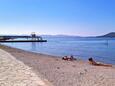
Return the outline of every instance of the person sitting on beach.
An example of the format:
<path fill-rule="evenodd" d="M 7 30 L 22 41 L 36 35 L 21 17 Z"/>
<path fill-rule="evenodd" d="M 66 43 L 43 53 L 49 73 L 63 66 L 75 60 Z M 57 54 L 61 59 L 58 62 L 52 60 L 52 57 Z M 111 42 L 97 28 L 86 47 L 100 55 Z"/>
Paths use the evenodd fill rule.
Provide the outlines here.
<path fill-rule="evenodd" d="M 75 60 L 77 59 L 72 56 L 74 55 L 71 55 L 70 58 L 70 60 Z"/>
<path fill-rule="evenodd" d="M 73 55 L 71 55 L 69 59 L 71 62 L 74 58 Z"/>
<path fill-rule="evenodd" d="M 88 58 L 89 62 L 91 65 L 100 66 L 112 67 L 113 66 L 109 64 L 105 64 L 94 61 L 93 58 L 89 58 L 89 60 Z"/>

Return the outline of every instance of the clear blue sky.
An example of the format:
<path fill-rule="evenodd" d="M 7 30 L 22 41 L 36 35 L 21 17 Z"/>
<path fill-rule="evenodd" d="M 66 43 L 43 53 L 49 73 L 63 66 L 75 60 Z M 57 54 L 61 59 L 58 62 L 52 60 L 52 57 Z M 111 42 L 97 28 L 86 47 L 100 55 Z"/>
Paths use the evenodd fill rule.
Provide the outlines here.
<path fill-rule="evenodd" d="M 35 32 L 41 34 L 58 34 L 75 35 L 84 36 L 95 35 L 99 35 L 104 34 L 110 32 L 115 32 L 115 0 L 0 0 L 0 34 L 30 34 L 31 32 Z"/>

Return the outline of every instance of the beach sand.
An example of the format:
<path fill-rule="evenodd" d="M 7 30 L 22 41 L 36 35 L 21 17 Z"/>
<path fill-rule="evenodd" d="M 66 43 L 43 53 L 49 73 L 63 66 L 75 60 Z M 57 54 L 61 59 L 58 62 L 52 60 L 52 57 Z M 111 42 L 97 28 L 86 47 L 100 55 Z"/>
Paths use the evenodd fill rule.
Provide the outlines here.
<path fill-rule="evenodd" d="M 65 61 L 60 58 L 56 57 L 57 56 L 53 56 L 37 53 L 28 52 L 23 50 L 18 49 L 9 47 L 7 46 L 0 46 L 0 48 L 8 52 L 18 60 L 22 62 L 26 65 L 30 67 L 34 72 L 35 73 L 39 76 L 40 74 L 41 79 L 45 81 L 46 80 L 54 86 L 115 86 L 115 69 L 114 65 L 113 67 L 93 66 L 88 64 L 87 61 L 78 60 L 76 61 Z"/>
<path fill-rule="evenodd" d="M 42 74 L 38 74 L 34 73 L 35 72 L 31 69 L 32 68 L 24 64 L 20 61 L 18 60 L 9 53 L 5 51 L 0 49 L 0 86 L 54 86 L 49 83 L 48 84 L 48 80 L 46 83 L 46 79 L 42 79 L 40 75 Z"/>

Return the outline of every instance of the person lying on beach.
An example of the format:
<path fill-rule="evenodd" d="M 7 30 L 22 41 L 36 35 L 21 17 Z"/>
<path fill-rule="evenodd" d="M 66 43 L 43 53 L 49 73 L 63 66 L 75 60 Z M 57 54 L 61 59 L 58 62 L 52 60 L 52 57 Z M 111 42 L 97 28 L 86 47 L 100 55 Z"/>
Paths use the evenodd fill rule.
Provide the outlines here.
<path fill-rule="evenodd" d="M 91 65 L 100 66 L 112 67 L 113 66 L 109 64 L 105 64 L 94 61 L 93 58 L 89 58 L 89 60 L 88 58 L 89 62 Z"/>
<path fill-rule="evenodd" d="M 68 60 L 68 58 L 69 57 L 66 56 L 62 57 L 62 60 Z"/>
<path fill-rule="evenodd" d="M 62 60 L 65 60 L 70 61 L 77 60 L 71 55 L 70 57 L 66 56 L 62 57 Z"/>

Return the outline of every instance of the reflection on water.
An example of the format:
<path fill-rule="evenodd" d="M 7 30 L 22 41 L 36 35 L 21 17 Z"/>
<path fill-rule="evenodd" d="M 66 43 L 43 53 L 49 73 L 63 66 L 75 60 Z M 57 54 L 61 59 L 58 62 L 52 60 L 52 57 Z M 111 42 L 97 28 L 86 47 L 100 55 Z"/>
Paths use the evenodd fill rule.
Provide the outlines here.
<path fill-rule="evenodd" d="M 31 49 L 32 51 L 36 51 L 37 49 L 36 50 L 37 46 L 36 48 L 36 42 L 32 42 L 31 45 L 32 48 Z"/>
<path fill-rule="evenodd" d="M 49 42 L 41 43 L 34 42 L 30 43 L 4 43 L 7 45 L 18 48 L 30 51 L 43 53 L 48 54 L 60 56 L 69 55 L 73 55 L 82 59 L 86 60 L 90 57 L 92 57 L 99 61 L 103 61 L 108 63 L 112 63 L 115 64 L 115 39 L 111 38 L 110 39 L 108 38 L 84 38 L 68 37 L 46 37 L 45 39 L 49 40 L 47 41 Z"/>

